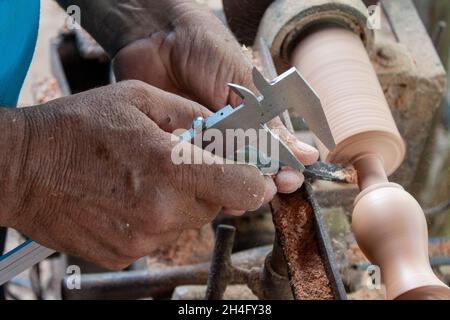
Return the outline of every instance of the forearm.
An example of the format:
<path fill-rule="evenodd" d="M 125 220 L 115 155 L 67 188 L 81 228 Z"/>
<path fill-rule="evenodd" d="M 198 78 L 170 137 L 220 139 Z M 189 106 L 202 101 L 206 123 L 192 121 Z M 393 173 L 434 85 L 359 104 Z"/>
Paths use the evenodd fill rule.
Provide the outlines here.
<path fill-rule="evenodd" d="M 25 128 L 24 113 L 19 109 L 9 109 L 0 107 L 0 126 L 1 130 L 0 137 L 0 226 L 9 226 L 10 219 L 14 207 L 14 203 L 13 199 L 17 198 L 17 193 L 20 189 L 20 169 L 26 143 L 25 142 Z"/>
<path fill-rule="evenodd" d="M 76 5 L 80 7 L 81 11 L 81 24 L 97 41 L 108 53 L 112 58 L 122 48 L 133 41 L 144 38 L 158 31 L 169 31 L 175 27 L 180 21 L 185 13 L 194 10 L 202 10 L 202 7 L 192 0 L 85 0 L 56 0 L 65 9 L 72 5 Z"/>

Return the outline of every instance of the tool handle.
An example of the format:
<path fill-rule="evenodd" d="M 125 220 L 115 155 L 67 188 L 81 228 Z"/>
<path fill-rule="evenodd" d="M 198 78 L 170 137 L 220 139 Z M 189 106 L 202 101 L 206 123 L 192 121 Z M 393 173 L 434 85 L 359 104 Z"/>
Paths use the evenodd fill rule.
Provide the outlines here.
<path fill-rule="evenodd" d="M 14 277 L 19 274 L 53 254 L 55 251 L 52 249 L 47 248 L 31 240 L 27 240 L 27 241 L 3 255 L 0 258 L 0 285 L 2 285 Z"/>

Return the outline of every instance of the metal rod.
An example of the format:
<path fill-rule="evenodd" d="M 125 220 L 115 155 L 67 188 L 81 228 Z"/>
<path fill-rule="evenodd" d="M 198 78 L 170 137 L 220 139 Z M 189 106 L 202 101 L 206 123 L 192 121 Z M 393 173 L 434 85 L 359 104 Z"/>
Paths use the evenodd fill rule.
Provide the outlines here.
<path fill-rule="evenodd" d="M 279 238 L 277 234 L 275 234 L 275 240 L 274 238 L 273 248 L 270 257 L 270 265 L 273 271 L 275 271 L 278 275 L 286 277 L 288 276 L 288 271 L 287 266 L 279 240 Z"/>
<path fill-rule="evenodd" d="M 433 207 L 425 209 L 424 211 L 425 215 L 434 215 L 439 214 L 449 209 L 450 209 L 450 199 Z"/>
<path fill-rule="evenodd" d="M 234 242 L 235 234 L 236 229 L 232 226 L 228 225 L 219 225 L 217 228 L 215 246 L 208 278 L 205 299 L 208 300 L 218 300 L 222 299 L 223 295 L 230 280 L 232 272 L 231 255 Z"/>
<path fill-rule="evenodd" d="M 70 289 L 70 276 L 66 276 L 61 282 L 62 298 L 71 300 L 82 299 L 135 299 L 151 297 L 157 299 L 169 297 L 171 293 L 177 286 L 184 285 L 199 284 L 204 285 L 207 281 L 210 263 L 203 263 L 194 265 L 171 267 L 160 269 L 153 268 L 148 270 L 91 274 L 81 275 L 80 284 L 82 289 Z M 231 260 L 234 266 L 237 268 L 249 269 L 256 266 L 260 266 L 264 263 L 264 259 L 271 250 L 271 245 L 239 252 L 232 255 Z M 244 281 L 234 274 L 232 284 L 243 284 Z"/>

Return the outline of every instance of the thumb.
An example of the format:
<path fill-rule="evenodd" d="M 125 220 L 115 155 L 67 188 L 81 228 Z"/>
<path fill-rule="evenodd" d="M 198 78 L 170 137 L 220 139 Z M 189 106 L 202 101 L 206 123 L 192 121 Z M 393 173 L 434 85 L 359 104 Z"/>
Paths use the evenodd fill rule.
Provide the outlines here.
<path fill-rule="evenodd" d="M 251 165 L 228 162 L 217 156 L 185 141 L 179 141 L 178 150 L 182 148 L 183 152 L 183 162 L 171 161 L 175 164 L 176 176 L 180 177 L 183 182 L 183 187 L 193 193 L 197 199 L 200 199 L 212 204 L 230 209 L 247 211 L 255 210 L 259 208 L 265 200 L 269 200 L 276 194 L 276 188 L 272 179 L 266 179 L 256 167 Z"/>
<path fill-rule="evenodd" d="M 206 201 L 214 203 L 220 206 L 235 210 L 250 211 L 258 209 L 263 203 L 269 192 L 273 198 L 276 190 L 271 179 L 266 180 L 259 170 L 254 166 L 243 164 L 215 164 L 209 165 L 198 165 L 193 167 L 194 175 L 203 177 L 196 186 L 196 196 Z M 204 156 L 210 156 L 205 153 Z"/>

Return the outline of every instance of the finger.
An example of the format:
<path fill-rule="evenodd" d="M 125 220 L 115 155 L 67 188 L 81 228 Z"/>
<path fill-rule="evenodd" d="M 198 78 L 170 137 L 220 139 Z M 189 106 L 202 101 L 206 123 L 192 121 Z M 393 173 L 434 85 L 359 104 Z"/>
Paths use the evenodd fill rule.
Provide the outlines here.
<path fill-rule="evenodd" d="M 199 116 L 206 118 L 211 115 L 210 111 L 201 105 L 197 103 L 171 93 L 164 91 L 140 81 L 136 80 L 130 80 L 119 83 L 128 93 L 132 98 L 130 102 L 153 121 L 162 129 L 167 132 L 172 132 L 177 129 L 186 129 L 190 127 L 194 118 Z"/>
<path fill-rule="evenodd" d="M 241 62 L 241 64 L 234 73 L 234 77 L 233 81 L 228 81 L 232 83 L 238 84 L 247 88 L 251 91 L 257 96 L 259 95 L 259 92 L 254 84 L 252 77 L 252 72 L 253 66 L 250 60 L 241 52 L 242 57 Z M 228 91 L 228 98 L 226 102 L 234 107 L 236 107 L 243 103 L 243 99 L 239 96 L 227 86 L 226 90 Z"/>
<path fill-rule="evenodd" d="M 296 170 L 288 168 L 285 168 L 276 175 L 275 180 L 276 185 L 279 193 L 290 193 L 294 192 L 301 187 L 304 181 L 304 177 L 302 173 Z"/>
<path fill-rule="evenodd" d="M 191 170 L 194 177 L 192 184 L 193 189 L 197 197 L 229 209 L 236 210 L 255 210 L 262 205 L 267 194 L 272 197 L 274 192 L 274 186 L 265 179 L 257 168 L 253 166 L 244 164 L 203 164 L 190 166 L 184 170 Z M 214 156 L 204 150 L 204 155 L 206 158 Z"/>
<path fill-rule="evenodd" d="M 177 87 L 175 79 L 170 78 L 171 73 L 168 73 L 165 61 L 162 59 L 170 54 L 160 51 L 164 48 L 163 44 L 166 40 L 167 36 L 166 32 L 156 32 L 149 37 L 134 41 L 120 50 L 114 58 L 112 64 L 115 76 L 119 81 L 128 80 L 139 80 L 166 91 L 182 96 L 183 92 Z"/>
<path fill-rule="evenodd" d="M 264 196 L 263 204 L 266 204 L 270 202 L 276 194 L 277 192 L 277 187 L 272 177 L 268 176 L 264 176 L 266 186 Z M 242 215 L 247 211 L 243 210 L 236 210 L 229 208 L 223 208 L 223 212 L 228 215 L 235 216 L 240 216 Z"/>
<path fill-rule="evenodd" d="M 291 149 L 294 154 L 299 160 L 301 162 L 305 165 L 310 165 L 314 163 L 318 160 L 319 156 L 319 153 L 317 149 L 301 141 L 297 140 L 296 140 L 294 144 L 291 148 Z"/>
<path fill-rule="evenodd" d="M 305 165 L 310 165 L 317 161 L 319 157 L 319 153 L 317 149 L 309 145 L 298 140 L 284 125 L 278 117 L 268 122 L 268 126 L 282 141 L 286 143 L 300 162 Z"/>

